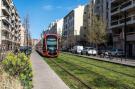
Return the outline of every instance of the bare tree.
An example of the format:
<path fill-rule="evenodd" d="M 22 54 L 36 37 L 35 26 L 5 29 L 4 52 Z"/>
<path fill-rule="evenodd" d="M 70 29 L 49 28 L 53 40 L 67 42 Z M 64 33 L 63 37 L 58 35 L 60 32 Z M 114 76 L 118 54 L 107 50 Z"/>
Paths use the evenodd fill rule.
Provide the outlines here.
<path fill-rule="evenodd" d="M 75 45 L 76 41 L 76 37 L 71 33 L 70 33 L 67 39 L 68 45 L 70 48 Z"/>
<path fill-rule="evenodd" d="M 25 35 L 26 37 L 26 41 L 25 41 L 27 46 L 30 46 L 31 44 L 31 36 L 29 28 L 30 28 L 29 20 L 29 16 L 28 13 L 24 19 L 24 24 L 23 22 L 24 26 L 25 30 L 26 29 Z"/>
<path fill-rule="evenodd" d="M 92 18 L 92 22 L 90 26 L 88 31 L 87 36 L 89 42 L 96 45 L 96 47 L 98 47 L 98 43 L 99 44 L 106 42 L 107 33 L 106 30 L 106 25 L 104 21 L 99 17 L 99 19 L 97 16 L 93 15 Z"/>

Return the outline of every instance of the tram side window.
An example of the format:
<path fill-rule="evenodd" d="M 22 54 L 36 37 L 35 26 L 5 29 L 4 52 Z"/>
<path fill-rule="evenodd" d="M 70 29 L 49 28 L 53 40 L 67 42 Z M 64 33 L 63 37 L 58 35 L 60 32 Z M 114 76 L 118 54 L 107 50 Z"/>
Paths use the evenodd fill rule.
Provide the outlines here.
<path fill-rule="evenodd" d="M 43 41 L 43 51 L 46 51 L 45 40 L 44 38 Z"/>

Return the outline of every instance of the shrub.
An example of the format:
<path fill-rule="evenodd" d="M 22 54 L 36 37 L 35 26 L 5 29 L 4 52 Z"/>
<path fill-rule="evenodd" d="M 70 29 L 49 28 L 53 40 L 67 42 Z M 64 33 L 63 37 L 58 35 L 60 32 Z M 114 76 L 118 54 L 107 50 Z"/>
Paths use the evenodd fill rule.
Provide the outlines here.
<path fill-rule="evenodd" d="M 7 72 L 12 76 L 18 77 L 21 81 L 21 82 L 25 89 L 31 89 L 32 87 L 32 77 L 33 77 L 32 73 L 32 69 L 30 60 L 24 53 L 20 53 L 17 55 L 12 54 L 14 53 L 9 53 L 6 58 L 2 61 L 2 63 L 6 72 Z"/>
<path fill-rule="evenodd" d="M 21 85 L 20 81 L 16 78 L 12 77 L 8 74 L 2 69 L 2 66 L 0 66 L 0 89 L 23 89 L 23 87 Z"/>

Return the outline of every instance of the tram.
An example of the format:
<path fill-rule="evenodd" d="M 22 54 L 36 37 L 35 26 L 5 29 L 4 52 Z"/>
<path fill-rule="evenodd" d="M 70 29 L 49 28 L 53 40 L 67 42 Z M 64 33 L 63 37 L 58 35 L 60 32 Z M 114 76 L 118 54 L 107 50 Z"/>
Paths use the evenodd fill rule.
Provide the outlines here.
<path fill-rule="evenodd" d="M 42 56 L 49 57 L 58 57 L 59 51 L 59 37 L 55 34 L 44 34 L 42 38 L 38 43 L 36 46 L 36 51 L 40 53 Z"/>

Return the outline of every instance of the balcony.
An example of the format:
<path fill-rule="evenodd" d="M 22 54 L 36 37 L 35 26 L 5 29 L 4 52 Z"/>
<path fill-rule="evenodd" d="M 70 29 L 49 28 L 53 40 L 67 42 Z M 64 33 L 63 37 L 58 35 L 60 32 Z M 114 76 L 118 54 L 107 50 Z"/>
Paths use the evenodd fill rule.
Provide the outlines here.
<path fill-rule="evenodd" d="M 114 37 L 113 38 L 113 42 L 118 42 L 120 40 L 120 36 L 119 35 Z"/>
<path fill-rule="evenodd" d="M 11 24 L 11 19 L 10 19 L 6 16 L 1 18 L 3 19 L 2 20 L 9 24 L 10 26 Z"/>
<path fill-rule="evenodd" d="M 127 10 L 131 8 L 135 7 L 135 0 L 128 0 L 130 1 L 124 2 L 120 5 L 117 6 L 111 9 L 111 13 L 112 15 L 118 13 L 118 12 Z"/>
<path fill-rule="evenodd" d="M 10 32 L 11 31 L 9 27 L 7 26 L 2 25 L 2 30 L 5 31 Z"/>
<path fill-rule="evenodd" d="M 123 26 L 125 22 L 125 19 L 123 18 L 121 19 L 112 21 L 111 24 L 111 28 L 120 27 L 118 26 Z M 126 18 L 127 25 L 128 24 L 134 24 L 135 22 L 135 15 L 132 15 Z"/>
<path fill-rule="evenodd" d="M 135 33 L 130 35 L 127 35 L 127 41 L 134 41 L 135 40 L 134 38 L 135 38 Z M 120 38 L 120 35 L 116 36 L 113 37 L 113 40 L 114 42 L 118 42 L 119 41 L 122 40 L 122 38 Z M 124 39 L 124 38 L 123 39 Z"/>
<path fill-rule="evenodd" d="M 9 37 L 7 36 L 2 36 L 2 40 L 9 41 L 10 41 Z"/>
<path fill-rule="evenodd" d="M 11 1 L 9 0 L 2 0 L 6 3 L 7 3 L 8 6 L 10 6 Z"/>
<path fill-rule="evenodd" d="M 3 5 L 2 4 L 2 9 L 5 14 L 9 16 L 10 15 L 10 11 L 9 11 L 8 7 L 7 7 Z"/>
<path fill-rule="evenodd" d="M 128 35 L 127 36 L 127 41 L 134 41 L 135 39 L 135 32 L 134 34 Z"/>

